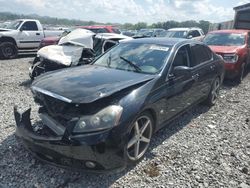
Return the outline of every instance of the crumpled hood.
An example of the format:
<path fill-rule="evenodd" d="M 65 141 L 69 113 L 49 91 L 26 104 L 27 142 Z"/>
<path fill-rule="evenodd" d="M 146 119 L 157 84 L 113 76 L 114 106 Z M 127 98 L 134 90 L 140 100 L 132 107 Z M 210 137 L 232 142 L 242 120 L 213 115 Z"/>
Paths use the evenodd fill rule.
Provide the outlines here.
<path fill-rule="evenodd" d="M 55 72 L 51 74 L 46 74 L 42 76 L 35 80 L 31 87 L 33 92 L 39 92 L 56 98 L 70 103 L 90 103 L 102 98 L 109 96 L 119 91 L 127 88 L 134 85 L 153 79 L 156 75 L 149 75 L 126 71 L 113 69 L 99 66 L 91 65 L 86 65 L 86 66 L 64 69 L 65 70 Z"/>
<path fill-rule="evenodd" d="M 60 64 L 65 64 L 63 65 L 69 66 L 72 64 L 77 64 L 77 63 L 81 57 L 82 53 L 82 51 L 84 47 L 80 46 L 68 45 L 52 45 L 41 48 L 36 54 L 43 58 L 47 59 Z"/>
<path fill-rule="evenodd" d="M 240 49 L 244 47 L 240 46 L 209 46 L 212 51 L 216 53 L 223 53 L 221 54 L 226 53 L 235 53 Z"/>
<path fill-rule="evenodd" d="M 58 43 L 60 45 L 68 44 L 69 43 L 75 45 L 81 46 L 83 47 L 92 49 L 93 47 L 93 36 L 96 34 L 91 31 L 83 29 L 76 29 L 64 37 L 61 38 Z"/>
<path fill-rule="evenodd" d="M 78 62 L 82 55 L 82 52 L 84 48 L 93 49 L 93 35 L 96 35 L 92 32 L 84 29 L 76 29 L 64 37 L 63 37 L 59 40 L 58 45 L 52 45 L 41 48 L 37 53 L 40 57 L 50 60 L 57 63 L 66 65 L 67 66 L 73 65 L 77 65 Z"/>

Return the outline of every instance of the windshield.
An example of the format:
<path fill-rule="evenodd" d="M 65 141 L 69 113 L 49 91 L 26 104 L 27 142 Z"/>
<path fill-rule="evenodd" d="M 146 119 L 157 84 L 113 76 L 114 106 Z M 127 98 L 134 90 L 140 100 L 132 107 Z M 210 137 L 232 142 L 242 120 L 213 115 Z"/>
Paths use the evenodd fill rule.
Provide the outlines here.
<path fill-rule="evenodd" d="M 245 36 L 243 34 L 239 34 L 223 33 L 211 33 L 213 34 L 209 34 L 205 37 L 203 42 L 208 45 L 221 46 L 240 46 L 245 44 Z"/>
<path fill-rule="evenodd" d="M 159 72 L 162 68 L 164 64 L 166 59 L 169 55 L 172 47 L 167 46 L 151 44 L 133 43 L 121 43 L 106 53 L 94 62 L 95 65 L 98 65 L 121 70 L 138 72 L 148 74 L 155 74 Z"/>
<path fill-rule="evenodd" d="M 186 38 L 187 35 L 187 31 L 167 31 L 165 37 L 174 38 Z"/>
<path fill-rule="evenodd" d="M 8 29 L 17 30 L 21 24 L 23 22 L 21 21 L 14 21 L 10 23 L 4 28 Z"/>

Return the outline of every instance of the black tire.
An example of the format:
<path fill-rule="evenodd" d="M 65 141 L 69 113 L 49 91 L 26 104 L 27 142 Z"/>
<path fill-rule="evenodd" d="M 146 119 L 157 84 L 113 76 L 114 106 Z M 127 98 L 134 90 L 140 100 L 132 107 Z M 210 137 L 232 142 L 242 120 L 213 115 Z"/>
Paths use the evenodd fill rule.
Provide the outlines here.
<path fill-rule="evenodd" d="M 126 155 L 127 161 L 129 166 L 135 164 L 141 160 L 142 160 L 150 144 L 153 133 L 154 127 L 154 121 L 152 115 L 148 112 L 142 112 L 136 119 L 133 123 L 128 134 L 128 137 L 127 142 L 124 149 Z M 137 129 L 139 132 L 135 133 Z"/>
<path fill-rule="evenodd" d="M 236 78 L 236 81 L 239 85 L 241 83 L 244 77 L 245 73 L 246 64 L 244 62 L 241 67 L 240 71 Z"/>
<path fill-rule="evenodd" d="M 205 101 L 205 105 L 206 105 L 210 107 L 214 105 L 215 105 L 216 102 L 219 96 L 219 92 L 221 84 L 219 77 L 217 77 L 213 82 L 211 89 L 207 98 Z"/>
<path fill-rule="evenodd" d="M 16 46 L 16 45 L 11 42 L 3 42 L 2 44 L 1 42 L 0 49 L 0 53 L 2 58 L 7 59 L 12 59 L 16 58 L 18 54 L 18 50 Z"/>

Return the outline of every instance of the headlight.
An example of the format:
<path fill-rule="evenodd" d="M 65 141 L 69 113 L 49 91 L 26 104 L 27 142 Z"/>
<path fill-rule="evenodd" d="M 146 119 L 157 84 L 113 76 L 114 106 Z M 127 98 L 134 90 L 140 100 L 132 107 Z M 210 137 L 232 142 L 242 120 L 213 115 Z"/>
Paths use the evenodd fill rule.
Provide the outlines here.
<path fill-rule="evenodd" d="M 223 58 L 226 63 L 236 63 L 238 60 L 238 55 L 236 54 L 225 54 L 224 53 Z"/>
<path fill-rule="evenodd" d="M 107 107 L 95 114 L 91 116 L 85 116 L 81 117 L 75 126 L 73 132 L 76 133 L 80 133 L 98 131 L 108 129 L 113 127 L 117 125 L 119 122 L 123 109 L 121 106 L 112 105 Z"/>

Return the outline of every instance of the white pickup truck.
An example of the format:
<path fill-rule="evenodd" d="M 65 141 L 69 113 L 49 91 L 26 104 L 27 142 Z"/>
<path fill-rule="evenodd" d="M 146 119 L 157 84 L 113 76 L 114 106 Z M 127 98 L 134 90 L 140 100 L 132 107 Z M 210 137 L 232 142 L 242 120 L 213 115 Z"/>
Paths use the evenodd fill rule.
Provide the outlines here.
<path fill-rule="evenodd" d="M 63 32 L 63 30 L 54 31 L 50 30 L 44 30 L 41 24 L 38 20 L 24 19 L 19 19 L 21 20 L 17 20 L 13 21 L 4 28 L 0 28 L 0 58 L 9 59 L 17 57 L 18 53 L 23 50 L 36 50 L 39 46 L 41 40 L 46 37 L 55 36 L 60 36 Z"/>

